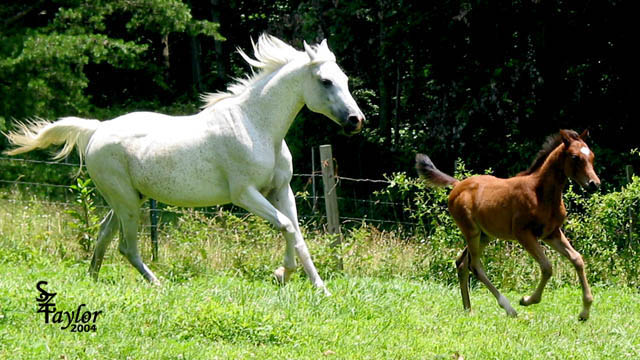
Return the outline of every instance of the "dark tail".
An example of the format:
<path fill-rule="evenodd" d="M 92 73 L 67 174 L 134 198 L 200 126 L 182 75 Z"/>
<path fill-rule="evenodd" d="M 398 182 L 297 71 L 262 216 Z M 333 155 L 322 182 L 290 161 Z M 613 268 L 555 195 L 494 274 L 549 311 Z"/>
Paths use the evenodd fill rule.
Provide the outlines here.
<path fill-rule="evenodd" d="M 421 154 L 416 154 L 416 169 L 421 178 L 427 181 L 430 185 L 438 187 L 443 187 L 455 185 L 460 181 L 448 175 L 437 169 L 431 160 L 427 155 Z"/>

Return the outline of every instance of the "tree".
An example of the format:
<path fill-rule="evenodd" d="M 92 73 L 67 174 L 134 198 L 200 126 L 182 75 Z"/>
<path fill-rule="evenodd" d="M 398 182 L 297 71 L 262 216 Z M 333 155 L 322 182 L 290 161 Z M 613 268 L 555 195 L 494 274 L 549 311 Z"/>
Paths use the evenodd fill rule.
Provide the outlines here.
<path fill-rule="evenodd" d="M 222 39 L 217 30 L 218 24 L 202 20 L 194 20 L 187 5 L 178 0 L 118 0 L 114 1 L 62 0 L 58 1 L 11 1 L 0 7 L 0 17 L 6 19 L 0 26 L 2 41 L 0 47 L 0 116 L 19 118 L 34 116 L 53 117 L 65 114 L 81 115 L 90 113 L 91 95 L 86 92 L 92 78 L 104 77 L 104 72 L 111 76 L 108 80 L 127 97 L 136 96 L 135 85 L 118 75 L 136 73 L 136 83 L 142 78 L 146 78 L 145 88 L 168 89 L 167 75 L 169 71 L 168 52 L 168 37 L 174 34 L 202 35 Z M 136 89 L 142 93 L 145 89 Z"/>

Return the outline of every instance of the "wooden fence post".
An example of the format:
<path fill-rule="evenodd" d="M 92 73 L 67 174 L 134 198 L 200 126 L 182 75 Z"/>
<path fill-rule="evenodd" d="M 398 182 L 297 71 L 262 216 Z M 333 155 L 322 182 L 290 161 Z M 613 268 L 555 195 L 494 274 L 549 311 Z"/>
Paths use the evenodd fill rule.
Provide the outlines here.
<path fill-rule="evenodd" d="M 334 171 L 332 151 L 331 145 L 320 145 L 320 151 L 321 169 L 322 171 L 324 192 L 328 229 L 328 233 L 341 235 L 336 189 L 335 176 Z M 339 238 L 334 245 L 340 242 Z"/>
<path fill-rule="evenodd" d="M 152 244 L 152 261 L 158 261 L 158 244 L 157 221 L 158 217 L 157 212 L 157 201 L 151 198 L 149 203 L 150 211 L 150 232 Z"/>
<path fill-rule="evenodd" d="M 633 241 L 633 214 L 631 206 L 628 210 L 629 224 L 629 245 L 630 247 Z M 631 184 L 632 180 L 632 176 L 633 170 L 631 165 L 627 165 L 625 169 L 626 170 L 626 174 L 627 184 Z"/>
<path fill-rule="evenodd" d="M 316 168 L 315 164 L 316 162 L 315 147 L 312 146 L 311 149 L 312 170 L 311 174 L 312 186 L 312 194 L 313 200 L 312 209 L 312 213 L 315 214 L 317 210 L 317 206 L 318 200 L 316 189 L 316 181 L 315 177 L 316 173 Z"/>

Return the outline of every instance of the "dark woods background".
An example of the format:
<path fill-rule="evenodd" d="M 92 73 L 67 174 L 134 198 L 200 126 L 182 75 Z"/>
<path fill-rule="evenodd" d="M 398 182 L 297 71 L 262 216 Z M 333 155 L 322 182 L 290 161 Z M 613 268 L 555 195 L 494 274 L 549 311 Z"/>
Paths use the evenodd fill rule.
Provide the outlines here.
<path fill-rule="evenodd" d="M 596 168 L 606 183 L 616 187 L 623 182 L 625 164 L 640 165 L 630 149 L 640 147 L 634 125 L 637 121 L 635 59 L 631 52 L 638 44 L 630 1 L 360 1 L 325 1 L 123 0 L 107 1 L 71 0 L 51 1 L 4 1 L 0 8 L 0 131 L 11 129 L 13 121 L 35 116 L 51 119 L 69 115 L 107 119 L 138 109 L 185 115 L 198 111 L 200 93 L 224 90 L 227 83 L 251 70 L 235 52 L 236 46 L 249 51 L 251 39 L 266 31 L 301 49 L 302 41 L 317 42 L 325 37 L 351 81 L 349 86 L 369 121 L 363 134 L 349 138 L 338 135 L 338 128 L 321 116 L 304 109 L 286 138 L 294 155 L 295 172 L 310 172 L 311 146 L 332 143 L 341 176 L 380 179 L 385 172 L 406 171 L 413 176 L 413 158 L 416 151 L 428 152 L 441 169 L 452 173 L 457 157 L 476 173 L 491 168 L 497 176 L 510 176 L 528 166 L 546 136 L 562 128 L 592 131 L 590 143 L 597 153 Z M 3 136 L 0 149 L 8 146 Z"/>

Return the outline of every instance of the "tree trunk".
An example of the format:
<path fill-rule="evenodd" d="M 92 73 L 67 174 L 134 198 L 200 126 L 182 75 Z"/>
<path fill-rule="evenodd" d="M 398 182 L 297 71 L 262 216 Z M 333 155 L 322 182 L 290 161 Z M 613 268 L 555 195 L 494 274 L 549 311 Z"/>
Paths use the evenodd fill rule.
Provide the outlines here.
<path fill-rule="evenodd" d="M 202 92 L 202 79 L 200 63 L 200 42 L 197 36 L 190 36 L 191 61 L 192 69 L 192 80 L 195 87 L 198 92 Z"/>

